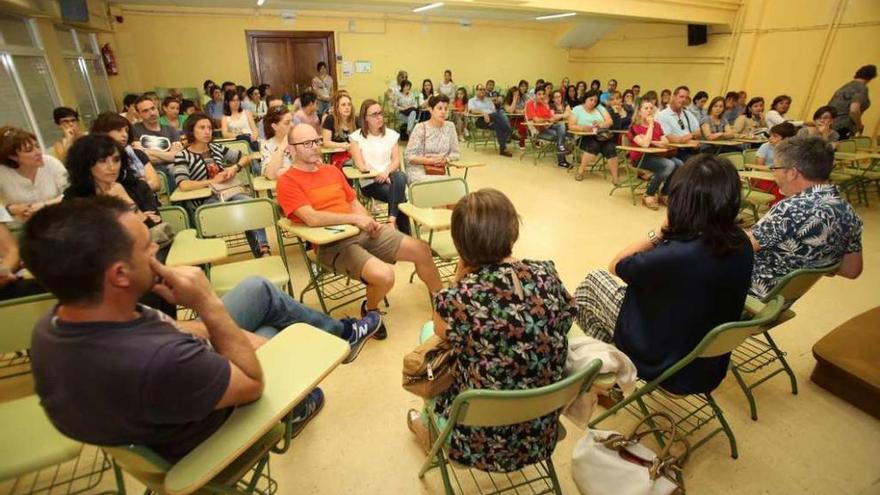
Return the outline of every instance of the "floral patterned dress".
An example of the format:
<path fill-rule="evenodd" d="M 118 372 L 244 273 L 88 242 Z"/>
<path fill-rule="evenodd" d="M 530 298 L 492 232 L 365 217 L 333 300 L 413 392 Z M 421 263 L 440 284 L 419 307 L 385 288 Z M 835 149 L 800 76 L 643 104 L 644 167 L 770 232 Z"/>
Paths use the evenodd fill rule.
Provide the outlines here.
<path fill-rule="evenodd" d="M 460 392 L 471 389 L 515 390 L 535 388 L 551 384 L 563 378 L 567 347 L 567 335 L 576 313 L 576 304 L 560 280 L 552 262 L 524 260 L 510 263 L 487 265 L 463 278 L 459 283 L 435 295 L 435 309 L 447 324 L 447 337 L 456 355 L 456 380 L 450 388 L 435 399 L 434 413 L 444 418 L 448 417 L 453 400 Z M 555 448 L 559 412 L 526 422 L 502 427 L 477 427 L 457 426 L 451 436 L 449 457 L 459 463 L 486 471 L 509 472 L 548 458 Z"/>

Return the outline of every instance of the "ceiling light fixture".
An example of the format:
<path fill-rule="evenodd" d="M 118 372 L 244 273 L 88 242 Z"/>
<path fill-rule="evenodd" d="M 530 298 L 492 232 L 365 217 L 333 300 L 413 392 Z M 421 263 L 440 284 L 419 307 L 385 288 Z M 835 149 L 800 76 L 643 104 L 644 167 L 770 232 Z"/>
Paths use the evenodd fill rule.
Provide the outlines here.
<path fill-rule="evenodd" d="M 417 13 L 422 12 L 440 7 L 444 5 L 444 3 L 442 2 L 437 2 L 429 4 L 413 9 L 412 12 Z"/>
<path fill-rule="evenodd" d="M 257 0 L 257 6 L 262 6 L 265 2 L 265 0 Z"/>
<path fill-rule="evenodd" d="M 536 17 L 535 20 L 548 20 L 567 17 L 575 16 L 577 14 L 574 12 L 569 12 L 567 13 L 563 13 Z"/>

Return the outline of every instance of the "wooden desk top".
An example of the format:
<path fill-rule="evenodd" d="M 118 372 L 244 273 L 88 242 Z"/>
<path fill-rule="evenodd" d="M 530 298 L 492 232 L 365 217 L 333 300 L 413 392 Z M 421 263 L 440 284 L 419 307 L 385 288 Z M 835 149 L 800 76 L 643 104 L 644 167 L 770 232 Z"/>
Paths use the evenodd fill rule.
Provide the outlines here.
<path fill-rule="evenodd" d="M 746 163 L 744 165 L 746 169 L 758 171 L 764 171 L 771 172 L 770 168 L 768 166 L 764 165 L 760 165 L 752 163 Z"/>
<path fill-rule="evenodd" d="M 744 178 L 766 180 L 775 181 L 775 177 L 772 172 L 758 171 L 739 171 L 739 175 Z"/>
<path fill-rule="evenodd" d="M 447 163 L 449 167 L 464 169 L 469 168 L 482 167 L 487 165 L 483 162 L 462 160 Z"/>
<path fill-rule="evenodd" d="M 379 174 L 375 171 L 363 172 L 354 167 L 343 167 L 342 170 L 344 174 L 347 179 L 352 180 L 371 178 L 375 177 Z"/>
<path fill-rule="evenodd" d="M 700 141 L 691 141 L 684 143 L 674 143 L 670 142 L 664 143 L 660 141 L 651 141 L 654 146 L 669 148 L 695 148 L 699 147 Z"/>
<path fill-rule="evenodd" d="M 210 187 L 205 187 L 189 191 L 183 191 L 178 188 L 170 195 L 170 201 L 175 202 L 190 201 L 188 200 L 202 199 L 211 197 L 213 193 Z"/>
<path fill-rule="evenodd" d="M 597 131 L 584 131 L 568 130 L 567 133 L 572 135 L 575 136 L 593 136 L 597 135 Z"/>
<path fill-rule="evenodd" d="M 650 154 L 657 154 L 669 152 L 669 149 L 665 148 L 657 147 L 653 147 L 647 148 L 635 146 L 616 146 L 617 150 L 629 151 L 634 152 Z"/>
<path fill-rule="evenodd" d="M 737 137 L 732 140 L 742 143 L 746 143 L 761 144 L 768 141 L 766 138 L 754 137 Z"/>
<path fill-rule="evenodd" d="M 338 225 L 318 227 L 311 227 L 294 223 L 286 218 L 278 220 L 278 224 L 282 229 L 316 245 L 321 245 L 328 244 L 354 236 L 360 232 L 359 228 L 352 225 Z"/>
<path fill-rule="evenodd" d="M 180 495 L 192 493 L 207 483 L 277 424 L 348 355 L 350 348 L 347 342 L 309 325 L 298 323 L 287 328 L 255 351 L 263 369 L 265 385 L 262 397 L 253 403 L 237 407 L 223 425 L 211 436 L 172 467 L 164 481 L 165 488 L 170 495 Z"/>
<path fill-rule="evenodd" d="M 228 256 L 228 251 L 226 243 L 223 239 L 204 239 L 196 238 L 196 229 L 187 229 L 181 231 L 176 234 L 167 256 L 165 264 L 169 266 L 195 266 L 205 264 L 224 259 Z"/>
<path fill-rule="evenodd" d="M 324 154 L 331 154 L 343 152 L 348 150 L 337 148 L 322 147 L 321 149 L 321 153 Z"/>
<path fill-rule="evenodd" d="M 697 143 L 710 145 L 715 146 L 738 146 L 742 144 L 742 142 L 737 140 L 698 140 Z"/>
<path fill-rule="evenodd" d="M 444 208 L 423 208 L 417 207 L 409 203 L 401 203 L 399 206 L 400 210 L 406 214 L 417 223 L 431 230 L 442 230 L 450 228 L 451 220 L 452 210 Z"/>
<path fill-rule="evenodd" d="M 272 190 L 272 191 L 276 190 L 277 185 L 277 181 L 269 179 L 264 176 L 257 176 L 252 179 L 253 187 L 255 192 L 259 192 Z"/>

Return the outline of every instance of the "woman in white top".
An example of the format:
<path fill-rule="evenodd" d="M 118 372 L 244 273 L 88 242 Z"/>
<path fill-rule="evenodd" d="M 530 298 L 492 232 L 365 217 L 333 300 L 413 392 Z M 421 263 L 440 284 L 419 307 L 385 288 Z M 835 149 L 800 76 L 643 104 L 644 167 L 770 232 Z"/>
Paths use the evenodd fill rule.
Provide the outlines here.
<path fill-rule="evenodd" d="M 771 128 L 788 120 L 785 116 L 786 113 L 790 107 L 792 101 L 790 96 L 786 95 L 779 95 L 773 99 L 771 106 L 771 110 L 766 113 L 765 118 L 767 127 Z"/>
<path fill-rule="evenodd" d="M 67 172 L 62 163 L 52 156 L 43 154 L 35 137 L 32 133 L 10 126 L 0 127 L 0 201 L 12 215 L 25 220 L 46 205 L 60 202 L 63 197 L 63 192 L 67 185 Z"/>
<path fill-rule="evenodd" d="M 322 117 L 330 108 L 333 91 L 334 82 L 332 78 L 329 74 L 329 70 L 327 64 L 322 61 L 317 64 L 318 74 L 312 80 L 311 87 L 317 97 L 318 105 L 318 115 Z"/>
<path fill-rule="evenodd" d="M 460 157 L 459 143 L 454 123 L 447 120 L 449 100 L 445 95 L 436 95 L 429 98 L 429 105 L 431 116 L 429 120 L 418 124 L 413 130 L 405 152 L 408 179 L 410 184 L 426 180 L 432 180 L 446 178 L 445 169 L 449 162 L 457 161 Z M 444 168 L 444 175 L 427 175 L 425 165 L 431 165 L 434 169 Z"/>
<path fill-rule="evenodd" d="M 224 138 L 245 139 L 249 140 L 252 151 L 258 151 L 258 139 L 259 135 L 253 117 L 249 111 L 242 109 L 240 97 L 235 91 L 227 91 L 224 97 L 224 116 L 221 122 L 221 133 Z"/>
<path fill-rule="evenodd" d="M 293 158 L 289 151 L 288 136 L 292 126 L 292 116 L 289 110 L 284 106 L 272 107 L 263 119 L 263 126 L 265 139 L 261 140 L 260 147 L 262 170 L 262 175 L 271 180 L 276 180 L 290 168 L 293 162 Z"/>
<path fill-rule="evenodd" d="M 252 85 L 246 92 L 247 98 L 242 103 L 242 108 L 252 114 L 255 122 L 260 122 L 267 112 L 267 105 L 266 101 L 262 99 L 262 96 L 258 87 Z"/>
<path fill-rule="evenodd" d="M 378 173 L 373 179 L 360 179 L 361 189 L 364 195 L 388 203 L 389 225 L 394 226 L 401 232 L 409 234 L 411 230 L 408 217 L 399 210 L 399 204 L 406 201 L 406 177 L 400 170 L 400 155 L 397 143 L 399 135 L 395 130 L 385 128 L 382 106 L 375 100 L 367 99 L 362 104 L 359 115 L 362 127 L 350 136 L 351 146 L 350 150 L 355 167 L 360 171 L 366 173 L 373 172 Z"/>
<path fill-rule="evenodd" d="M 397 96 L 395 102 L 395 109 L 397 113 L 397 121 L 402 124 L 400 130 L 407 136 L 411 133 L 414 126 L 415 126 L 418 115 L 418 104 L 416 96 L 412 94 L 412 83 L 408 80 L 404 80 L 400 86 L 400 92 Z"/>
<path fill-rule="evenodd" d="M 446 96 L 451 100 L 453 100 L 457 89 L 455 84 L 452 79 L 452 75 L 451 70 L 444 70 L 443 82 L 438 86 L 438 90 L 440 94 L 444 94 Z"/>

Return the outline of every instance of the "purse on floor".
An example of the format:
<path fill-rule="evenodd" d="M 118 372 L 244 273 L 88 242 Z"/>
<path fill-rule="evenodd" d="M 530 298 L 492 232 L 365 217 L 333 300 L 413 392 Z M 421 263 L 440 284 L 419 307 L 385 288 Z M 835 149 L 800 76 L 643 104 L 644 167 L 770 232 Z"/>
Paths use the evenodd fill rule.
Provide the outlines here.
<path fill-rule="evenodd" d="M 690 447 L 686 439 L 678 435 L 675 421 L 666 413 L 658 412 L 646 416 L 626 435 L 611 431 L 589 429 L 586 436 L 580 439 L 575 446 L 572 461 L 572 475 L 582 495 L 669 495 L 685 493 L 681 471 L 689 453 Z M 658 455 L 640 443 L 641 438 L 658 431 L 668 433 L 668 441 Z M 674 455 L 670 450 L 674 444 L 680 444 L 685 447 L 680 455 Z M 661 418 L 668 422 L 669 426 L 661 426 L 655 422 L 652 428 L 649 423 Z"/>
<path fill-rule="evenodd" d="M 412 393 L 426 399 L 430 399 L 438 395 L 450 387 L 455 379 L 454 368 L 454 362 L 451 345 L 448 341 L 434 335 L 403 357 L 403 388 Z"/>

